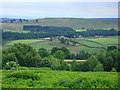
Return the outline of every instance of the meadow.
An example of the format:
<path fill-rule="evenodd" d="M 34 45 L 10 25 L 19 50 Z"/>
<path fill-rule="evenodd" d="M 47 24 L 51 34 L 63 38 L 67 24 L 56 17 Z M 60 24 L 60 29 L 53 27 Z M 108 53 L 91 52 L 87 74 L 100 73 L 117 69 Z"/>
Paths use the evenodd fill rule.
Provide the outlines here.
<path fill-rule="evenodd" d="M 86 45 L 92 47 L 102 47 L 104 46 L 97 43 L 91 41 L 85 40 L 78 40 L 77 42 L 80 44 Z"/>
<path fill-rule="evenodd" d="M 26 39 L 24 40 L 14 40 L 6 44 L 7 45 L 13 45 L 17 43 L 21 43 L 28 44 L 39 42 L 44 41 L 44 40 L 39 39 L 41 40 L 37 39 Z"/>
<path fill-rule="evenodd" d="M 14 71 L 3 71 L 2 74 L 2 79 L 3 77 L 2 84 L 2 88 L 118 88 L 118 73 L 116 72 L 82 72 L 64 71 L 55 71 L 47 69 L 45 70 L 32 70 Z"/>
<path fill-rule="evenodd" d="M 67 47 L 70 51 L 74 53 L 78 53 L 78 52 L 83 50 L 90 53 L 98 52 L 105 49 L 102 48 L 105 48 L 110 45 L 114 45 L 117 46 L 118 44 L 118 37 L 116 36 L 111 36 L 113 37 L 109 37 L 93 38 L 74 38 L 73 40 L 77 41 L 79 43 L 75 45 L 75 46 L 63 44 L 59 42 L 61 41 L 57 40 L 53 40 L 53 42 L 48 41 L 50 40 L 38 39 L 30 39 L 20 40 L 16 40 L 10 41 L 4 44 L 2 48 L 5 49 L 3 48 L 7 48 L 11 46 L 12 45 L 14 45 L 14 43 L 22 43 L 29 44 L 34 48 L 37 50 L 40 48 L 45 48 L 49 51 L 54 47 Z"/>
<path fill-rule="evenodd" d="M 118 37 L 106 37 L 104 38 L 99 38 L 87 39 L 90 40 L 95 41 L 100 43 L 103 44 L 107 45 L 108 44 L 118 44 Z"/>
<path fill-rule="evenodd" d="M 114 28 L 118 27 L 117 25 L 118 21 L 117 20 L 107 19 L 89 19 L 73 18 L 42 18 L 44 19 L 39 19 L 39 23 L 38 21 L 37 23 L 31 20 L 29 22 L 25 22 L 19 23 L 21 22 L 15 23 L 0 23 L 0 26 L 1 24 L 3 28 L 8 29 L 12 29 L 17 30 L 21 29 L 22 31 L 22 26 L 25 25 L 35 25 L 50 26 L 64 26 L 73 28 L 74 30 L 78 30 L 82 28 L 82 27 L 90 29 L 89 28 L 95 29 L 94 28 L 98 29 L 96 28 L 104 28 L 106 29 L 111 28 L 115 27 Z"/>
<path fill-rule="evenodd" d="M 10 32 L 23 33 L 29 33 L 31 31 L 19 30 L 13 30 L 7 29 L 3 29 L 3 32 Z"/>
<path fill-rule="evenodd" d="M 74 30 L 77 32 L 88 31 L 85 29 L 80 29 L 78 30 Z"/>

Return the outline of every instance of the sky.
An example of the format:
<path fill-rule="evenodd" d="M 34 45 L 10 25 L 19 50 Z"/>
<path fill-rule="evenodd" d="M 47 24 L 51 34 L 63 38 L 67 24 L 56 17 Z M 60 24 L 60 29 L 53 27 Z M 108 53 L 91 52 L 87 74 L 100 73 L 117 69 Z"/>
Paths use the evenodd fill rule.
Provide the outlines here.
<path fill-rule="evenodd" d="M 77 2 L 3 2 L 1 6 L 1 10 L 2 12 L 0 14 L 3 18 L 23 18 L 28 19 L 45 18 L 76 18 L 117 18 L 118 16 L 118 2 L 79 2 L 75 1 Z"/>

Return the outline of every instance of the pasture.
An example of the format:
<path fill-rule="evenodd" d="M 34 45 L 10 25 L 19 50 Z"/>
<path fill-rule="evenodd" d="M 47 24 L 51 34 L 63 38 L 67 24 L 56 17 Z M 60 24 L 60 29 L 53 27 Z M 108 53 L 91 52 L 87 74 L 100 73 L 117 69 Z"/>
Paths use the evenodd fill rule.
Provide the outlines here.
<path fill-rule="evenodd" d="M 74 30 L 77 32 L 87 31 L 87 29 L 80 29 L 78 30 Z"/>
<path fill-rule="evenodd" d="M 90 41 L 86 40 L 77 40 L 78 43 L 81 44 L 92 47 L 103 47 L 103 45 Z"/>
<path fill-rule="evenodd" d="M 31 31 L 19 30 L 13 30 L 7 29 L 3 29 L 3 32 L 10 32 L 23 33 L 29 33 Z"/>
<path fill-rule="evenodd" d="M 41 70 L 31 70 L 13 71 L 2 71 L 2 88 L 118 88 L 118 73 L 116 72 L 82 72 L 64 71 L 63 71 L 43 70 L 45 69 Z"/>
<path fill-rule="evenodd" d="M 118 37 L 114 37 L 116 36 L 112 37 L 108 37 L 98 38 L 87 39 L 89 40 L 93 40 L 92 41 L 98 42 L 105 45 L 114 44 L 118 44 Z"/>
<path fill-rule="evenodd" d="M 45 41 L 43 40 L 39 39 L 41 40 L 37 39 L 26 39 L 24 40 L 14 40 L 6 44 L 7 45 L 14 45 L 16 43 L 20 43 L 29 44 L 38 42 Z"/>
<path fill-rule="evenodd" d="M 93 37 L 89 38 L 76 38 L 72 39 L 74 40 L 78 42 L 79 43 L 74 46 L 61 43 L 59 42 L 61 41 L 55 40 L 52 42 L 47 40 L 41 39 L 30 39 L 20 40 L 16 40 L 8 42 L 7 43 L 3 45 L 3 49 L 6 48 L 11 47 L 9 46 L 14 45 L 14 43 L 23 43 L 31 45 L 31 46 L 37 50 L 40 48 L 44 48 L 48 50 L 49 51 L 54 47 L 66 47 L 71 51 L 69 52 L 76 53 L 77 53 L 83 50 L 90 53 L 95 53 L 105 49 L 102 48 L 105 48 L 110 45 L 114 45 L 117 46 L 118 44 L 118 37 L 116 36 L 112 37 L 108 37 L 94 38 Z"/>

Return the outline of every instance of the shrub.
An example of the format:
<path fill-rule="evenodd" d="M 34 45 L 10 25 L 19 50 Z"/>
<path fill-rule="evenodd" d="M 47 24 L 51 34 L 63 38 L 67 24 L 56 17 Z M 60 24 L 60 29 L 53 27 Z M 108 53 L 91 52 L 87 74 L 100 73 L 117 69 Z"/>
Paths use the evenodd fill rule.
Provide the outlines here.
<path fill-rule="evenodd" d="M 8 78 L 14 77 L 18 79 L 19 78 L 27 79 L 38 80 L 39 78 L 39 76 L 33 73 L 22 71 L 18 71 L 20 72 L 15 72 L 11 74 L 8 74 L 7 77 Z"/>
<path fill-rule="evenodd" d="M 11 61 L 9 62 L 7 62 L 5 66 L 5 69 L 8 70 L 18 70 L 19 68 L 19 64 L 15 63 L 17 62 Z"/>
<path fill-rule="evenodd" d="M 99 62 L 96 66 L 93 71 L 100 71 L 98 72 L 103 71 L 104 71 L 103 65 Z"/>
<path fill-rule="evenodd" d="M 116 72 L 116 69 L 114 68 L 112 68 L 111 72 Z"/>

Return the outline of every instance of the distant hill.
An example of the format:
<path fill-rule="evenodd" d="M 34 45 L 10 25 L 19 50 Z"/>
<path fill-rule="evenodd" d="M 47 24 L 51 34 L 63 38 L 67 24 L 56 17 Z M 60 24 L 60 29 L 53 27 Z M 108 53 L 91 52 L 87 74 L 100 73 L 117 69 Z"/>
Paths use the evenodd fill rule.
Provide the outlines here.
<path fill-rule="evenodd" d="M 118 24 L 118 22 L 117 18 L 51 18 L 35 19 L 27 19 L 27 22 L 24 18 L 22 22 L 19 22 L 19 19 L 13 20 L 15 21 L 11 23 L 10 20 L 12 19 L 8 18 L 8 22 L 7 23 L 7 18 L 3 18 L 2 21 L 6 20 L 5 21 L 5 22 L 2 23 L 2 27 L 6 29 L 15 29 L 17 30 L 22 29 L 23 25 L 34 25 L 49 26 L 61 26 L 70 27 L 76 30 L 76 29 L 80 29 L 84 28 L 86 29 L 101 28 L 109 28 L 118 27 L 117 22 Z"/>

